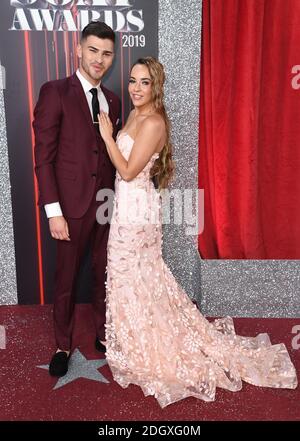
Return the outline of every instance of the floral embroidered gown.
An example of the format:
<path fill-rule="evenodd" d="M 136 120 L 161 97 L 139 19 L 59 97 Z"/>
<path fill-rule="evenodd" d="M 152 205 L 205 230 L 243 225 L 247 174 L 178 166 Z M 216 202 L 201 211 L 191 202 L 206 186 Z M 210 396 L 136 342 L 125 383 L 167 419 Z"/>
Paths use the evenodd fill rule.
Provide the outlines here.
<path fill-rule="evenodd" d="M 154 154 L 140 174 L 133 181 L 125 182 L 117 172 L 115 186 L 115 197 L 108 244 L 106 315 L 106 356 L 115 381 L 125 388 L 131 383 L 141 387 L 145 395 L 153 395 L 162 407 L 190 396 L 207 401 L 214 401 L 217 387 L 235 391 L 242 389 L 242 380 L 257 386 L 296 389 L 297 379 L 295 369 L 284 344 L 271 344 L 268 334 L 260 334 L 255 337 L 245 337 L 236 335 L 232 318 L 227 317 L 210 322 L 204 317 L 176 281 L 162 257 L 162 234 L 160 197 L 150 178 L 150 170 L 158 154 Z M 120 132 L 117 141 L 118 146 L 124 157 L 128 159 L 134 143 L 133 139 L 125 132 Z"/>

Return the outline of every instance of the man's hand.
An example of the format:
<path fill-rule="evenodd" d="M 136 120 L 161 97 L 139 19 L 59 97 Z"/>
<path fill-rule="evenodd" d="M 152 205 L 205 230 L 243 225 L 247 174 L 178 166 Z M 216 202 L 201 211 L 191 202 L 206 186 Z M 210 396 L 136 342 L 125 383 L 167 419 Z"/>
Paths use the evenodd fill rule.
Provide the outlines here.
<path fill-rule="evenodd" d="M 56 217 L 51 217 L 49 220 L 49 226 L 51 235 L 54 239 L 61 240 L 65 240 L 69 241 L 71 240 L 69 234 L 68 225 L 64 217 L 62 216 L 54 216 Z"/>

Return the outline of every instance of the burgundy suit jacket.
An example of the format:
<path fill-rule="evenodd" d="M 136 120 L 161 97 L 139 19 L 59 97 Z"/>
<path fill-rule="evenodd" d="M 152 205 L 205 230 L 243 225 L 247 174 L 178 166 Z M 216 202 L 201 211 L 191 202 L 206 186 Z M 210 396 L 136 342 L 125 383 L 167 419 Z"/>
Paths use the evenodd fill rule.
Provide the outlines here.
<path fill-rule="evenodd" d="M 38 101 L 35 108 L 33 126 L 35 137 L 35 168 L 39 189 L 39 197 L 38 206 L 56 202 L 60 203 L 64 217 L 79 218 L 85 214 L 97 190 L 101 188 L 114 189 L 115 169 L 110 160 L 104 142 L 99 133 L 95 130 L 85 94 L 77 75 L 73 75 L 64 79 L 47 82 L 41 88 Z M 102 90 L 107 100 L 109 107 L 109 115 L 113 125 L 115 138 L 118 129 L 117 122 L 120 115 L 120 100 L 116 95 L 101 85 Z"/>

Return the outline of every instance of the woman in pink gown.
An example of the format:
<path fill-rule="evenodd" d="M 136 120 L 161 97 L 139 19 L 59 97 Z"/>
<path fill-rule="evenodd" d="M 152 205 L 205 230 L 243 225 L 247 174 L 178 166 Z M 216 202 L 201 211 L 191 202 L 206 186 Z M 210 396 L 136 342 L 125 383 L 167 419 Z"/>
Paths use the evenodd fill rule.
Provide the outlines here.
<path fill-rule="evenodd" d="M 115 195 L 108 245 L 106 316 L 106 357 L 115 380 L 124 388 L 132 383 L 140 386 L 145 395 L 154 395 L 162 408 L 189 395 L 207 401 L 214 401 L 217 387 L 235 391 L 242 389 L 242 380 L 257 386 L 280 388 L 296 388 L 298 378 L 284 343 L 272 345 L 267 334 L 260 334 L 255 337 L 236 336 L 232 319 L 228 317 L 210 322 L 204 317 L 176 281 L 162 257 L 161 199 L 150 177 L 154 175 L 161 189 L 166 187 L 172 175 L 173 167 L 169 123 L 163 102 L 164 68 L 158 61 L 148 56 L 137 61 L 130 73 L 129 92 L 134 108 L 115 143 L 112 137 L 112 127 L 107 114 L 101 113 L 99 120 L 100 131 L 111 159 L 116 168 Z"/>

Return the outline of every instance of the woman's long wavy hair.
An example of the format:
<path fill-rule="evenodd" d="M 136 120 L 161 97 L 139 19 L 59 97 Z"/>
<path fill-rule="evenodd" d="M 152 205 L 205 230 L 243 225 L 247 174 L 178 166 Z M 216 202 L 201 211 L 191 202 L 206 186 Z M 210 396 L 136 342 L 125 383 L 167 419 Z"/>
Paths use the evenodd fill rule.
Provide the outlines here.
<path fill-rule="evenodd" d="M 144 65 L 148 68 L 151 80 L 151 87 L 153 103 L 155 111 L 163 117 L 166 129 L 166 142 L 158 158 L 153 165 L 150 174 L 156 185 L 159 189 L 167 188 L 174 174 L 174 163 L 172 157 L 172 145 L 170 141 L 170 122 L 165 109 L 164 102 L 164 84 L 165 78 L 164 67 L 159 61 L 152 57 L 145 57 L 137 60 L 132 67 L 139 64 Z"/>

